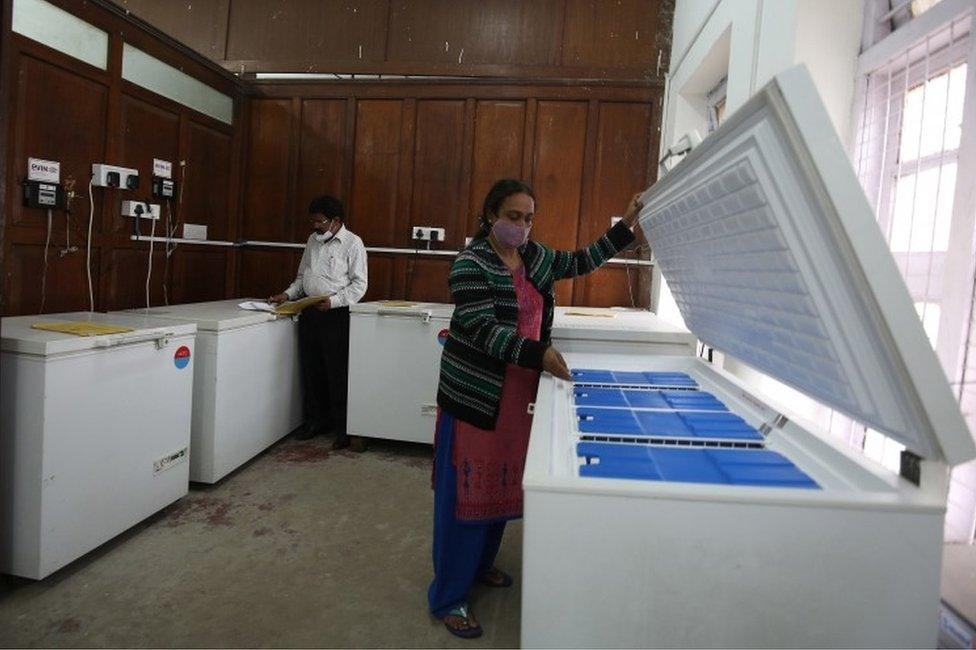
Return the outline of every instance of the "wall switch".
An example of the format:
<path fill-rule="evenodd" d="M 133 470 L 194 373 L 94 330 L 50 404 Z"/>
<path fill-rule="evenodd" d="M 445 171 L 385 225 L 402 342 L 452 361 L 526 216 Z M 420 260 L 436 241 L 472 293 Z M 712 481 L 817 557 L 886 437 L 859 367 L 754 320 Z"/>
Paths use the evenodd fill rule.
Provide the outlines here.
<path fill-rule="evenodd" d="M 159 204 L 154 204 L 138 201 L 127 200 L 122 202 L 121 207 L 121 212 L 122 216 L 131 217 L 136 217 L 148 219 L 160 219 L 160 208 Z"/>
<path fill-rule="evenodd" d="M 139 184 L 139 170 L 104 164 L 92 164 L 92 170 L 93 186 L 100 187 L 109 187 L 125 189 L 137 189 Z"/>
<path fill-rule="evenodd" d="M 426 241 L 445 241 L 445 229 L 443 228 L 424 226 L 412 226 L 411 231 L 413 240 Z"/>
<path fill-rule="evenodd" d="M 207 239 L 207 225 L 191 224 L 183 224 L 183 239 L 203 240 Z"/>

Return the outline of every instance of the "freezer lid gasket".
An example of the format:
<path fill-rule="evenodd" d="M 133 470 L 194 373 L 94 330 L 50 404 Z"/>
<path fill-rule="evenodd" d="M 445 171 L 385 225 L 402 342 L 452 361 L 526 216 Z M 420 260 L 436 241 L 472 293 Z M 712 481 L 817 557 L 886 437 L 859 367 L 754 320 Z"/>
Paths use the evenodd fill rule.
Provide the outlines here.
<path fill-rule="evenodd" d="M 702 340 L 831 407 L 894 438 L 924 457 L 959 464 L 976 456 L 976 447 L 943 371 L 918 318 L 906 288 L 842 146 L 805 67 L 798 66 L 778 75 L 735 113 L 720 128 L 642 196 L 641 225 L 689 329 Z"/>

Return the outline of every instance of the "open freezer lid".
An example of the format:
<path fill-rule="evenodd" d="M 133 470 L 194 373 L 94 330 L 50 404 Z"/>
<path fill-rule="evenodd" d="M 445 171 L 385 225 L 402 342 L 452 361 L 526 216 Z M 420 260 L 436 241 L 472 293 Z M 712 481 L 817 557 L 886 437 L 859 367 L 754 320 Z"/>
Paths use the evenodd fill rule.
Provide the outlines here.
<path fill-rule="evenodd" d="M 224 331 L 268 322 L 279 318 L 269 312 L 245 310 L 238 306 L 244 299 L 226 300 L 154 307 L 147 311 L 145 308 L 128 310 L 115 313 L 141 314 L 156 318 L 196 323 L 199 331 Z"/>
<path fill-rule="evenodd" d="M 0 318 L 0 347 L 3 351 L 44 356 L 104 348 L 167 337 L 194 335 L 197 329 L 195 324 L 170 321 L 135 314 L 111 313 L 72 312 L 68 313 L 21 316 Z M 91 336 L 79 336 L 67 333 L 46 331 L 32 328 L 34 322 L 85 321 L 123 326 L 133 328 L 132 332 Z"/>
<path fill-rule="evenodd" d="M 597 339 L 603 341 L 653 343 L 674 343 L 692 346 L 696 343 L 696 337 L 686 329 L 665 321 L 655 314 L 645 310 L 626 308 L 614 308 L 598 309 L 583 307 L 556 307 L 555 310 L 551 338 L 568 340 Z"/>
<path fill-rule="evenodd" d="M 778 75 L 642 197 L 641 225 L 688 327 L 704 342 L 734 356 L 831 407 L 900 441 L 920 456 L 959 464 L 976 456 L 976 446 L 854 172 L 806 68 L 799 65 Z"/>

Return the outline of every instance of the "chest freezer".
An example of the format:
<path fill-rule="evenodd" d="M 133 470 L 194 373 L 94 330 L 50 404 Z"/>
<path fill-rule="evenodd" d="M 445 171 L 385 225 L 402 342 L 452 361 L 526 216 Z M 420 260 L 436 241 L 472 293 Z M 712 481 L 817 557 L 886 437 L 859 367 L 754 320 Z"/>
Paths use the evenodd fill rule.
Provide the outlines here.
<path fill-rule="evenodd" d="M 265 312 L 241 310 L 237 299 L 152 308 L 148 313 L 153 317 L 174 322 L 194 323 L 197 327 L 197 360 L 194 371 L 194 392 L 191 436 L 190 481 L 214 484 L 299 426 L 302 421 L 302 410 L 297 321 Z M 147 313 L 144 308 L 129 313 Z"/>
<path fill-rule="evenodd" d="M 854 174 L 806 70 L 797 67 L 776 77 L 663 179 L 644 193 L 640 223 L 688 326 L 698 338 L 907 446 L 900 473 L 890 472 L 770 402 L 730 374 L 694 356 L 665 356 L 607 342 L 602 349 L 567 353 L 572 383 L 544 376 L 539 386 L 523 484 L 525 492 L 522 646 L 533 647 L 934 647 L 938 631 L 940 564 L 949 467 L 976 457 L 976 447 Z"/>
<path fill-rule="evenodd" d="M 608 342 L 613 342 L 618 349 L 631 349 L 643 353 L 694 355 L 697 339 L 688 330 L 669 323 L 650 311 L 617 307 L 606 309 L 598 309 L 583 307 L 556 307 L 552 331 L 553 345 L 562 352 L 589 352 L 603 350 Z"/>
<path fill-rule="evenodd" d="M 441 354 L 455 306 L 441 303 L 412 303 L 401 301 L 375 301 L 351 306 L 348 422 L 349 434 L 432 444 L 436 414 L 436 398 Z M 695 337 L 687 331 L 669 324 L 650 312 L 624 309 L 596 310 L 585 308 L 555 307 L 552 342 L 560 351 L 592 349 L 599 341 L 613 340 L 623 345 L 636 344 L 663 354 L 694 354 Z"/>
<path fill-rule="evenodd" d="M 83 313 L 2 318 L 0 327 L 0 572 L 40 580 L 187 494 L 195 325 L 129 315 L 89 314 Z M 90 321 L 134 328 L 131 332 L 84 337 L 31 328 L 35 322 Z"/>
<path fill-rule="evenodd" d="M 432 444 L 437 409 L 436 399 L 441 351 L 447 335 L 454 307 L 450 304 L 396 301 L 376 301 L 351 305 L 350 310 L 350 344 L 347 425 L 350 435 L 363 436 Z"/>

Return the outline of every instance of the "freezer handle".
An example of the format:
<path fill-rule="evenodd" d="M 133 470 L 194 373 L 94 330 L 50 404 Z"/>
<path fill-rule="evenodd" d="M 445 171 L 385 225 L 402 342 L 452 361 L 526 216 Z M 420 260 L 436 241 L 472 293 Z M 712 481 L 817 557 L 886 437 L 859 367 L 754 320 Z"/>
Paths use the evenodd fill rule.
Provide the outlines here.
<path fill-rule="evenodd" d="M 137 343 L 155 341 L 157 349 L 161 349 L 166 346 L 174 335 L 172 331 L 156 331 L 136 334 L 122 334 L 100 337 L 96 342 L 97 347 L 105 348 Z"/>
<path fill-rule="evenodd" d="M 404 316 L 416 318 L 421 318 L 425 323 L 429 323 L 432 317 L 432 310 L 413 310 L 381 308 L 376 312 L 379 316 Z"/>

